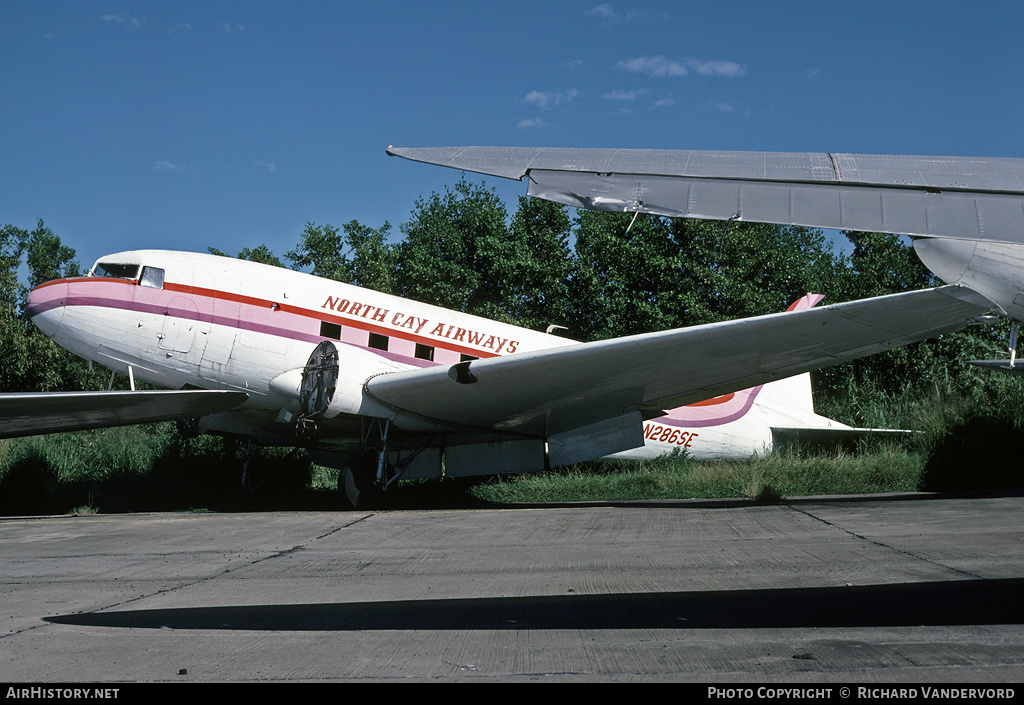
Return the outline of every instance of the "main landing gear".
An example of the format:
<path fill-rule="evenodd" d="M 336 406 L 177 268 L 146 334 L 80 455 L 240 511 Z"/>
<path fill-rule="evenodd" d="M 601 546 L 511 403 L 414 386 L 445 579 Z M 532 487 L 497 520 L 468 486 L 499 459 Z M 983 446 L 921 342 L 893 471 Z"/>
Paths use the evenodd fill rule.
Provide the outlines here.
<path fill-rule="evenodd" d="M 390 420 L 382 418 L 363 418 L 361 430 L 360 451 L 341 469 L 338 481 L 339 490 L 343 490 L 348 501 L 355 508 L 367 508 L 378 505 L 386 489 L 400 477 L 411 462 L 428 444 L 423 446 L 399 461 L 392 462 L 389 453 L 389 433 L 392 429 Z M 328 411 L 338 387 L 340 358 L 337 347 L 331 340 L 323 340 L 315 347 L 303 368 L 299 394 L 299 413 L 294 429 L 297 436 L 305 442 L 315 441 L 319 433 L 319 426 Z"/>
<path fill-rule="evenodd" d="M 356 509 L 369 509 L 380 505 L 386 490 L 399 480 L 409 466 L 420 454 L 439 440 L 437 436 L 424 439 L 419 447 L 402 456 L 401 443 L 389 445 L 389 432 L 393 432 L 390 420 L 381 418 L 363 418 L 361 440 L 362 451 L 355 455 L 339 473 L 338 488 L 345 492 L 346 499 Z"/>
<path fill-rule="evenodd" d="M 338 480 L 339 490 L 344 490 L 348 502 L 355 508 L 362 509 L 375 507 L 380 501 L 382 494 L 393 480 L 397 479 L 398 473 L 388 460 L 388 435 L 390 428 L 390 420 L 373 418 L 364 421 L 361 436 L 362 451 L 353 457 L 341 471 Z"/>

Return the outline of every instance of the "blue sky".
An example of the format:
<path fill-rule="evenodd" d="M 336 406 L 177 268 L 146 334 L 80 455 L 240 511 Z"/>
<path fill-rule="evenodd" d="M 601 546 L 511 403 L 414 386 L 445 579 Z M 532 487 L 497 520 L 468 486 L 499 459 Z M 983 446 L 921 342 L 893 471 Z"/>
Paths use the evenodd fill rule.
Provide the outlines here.
<path fill-rule="evenodd" d="M 339 225 L 354 219 L 374 228 L 389 220 L 396 233 L 418 198 L 457 182 L 459 173 L 385 156 L 387 145 L 418 147 L 458 145 L 614 147 L 1024 156 L 1021 130 L 1024 8 L 1014 2 L 653 2 L 599 1 L 349 2 L 2 0 L 0 12 L 0 222 L 31 229 L 40 217 L 74 249 L 85 266 L 104 253 L 142 247 L 228 251 L 264 244 L 280 255 L 295 245 L 306 221 Z M 526 186 L 511 181 L 488 180 L 513 211 Z"/>

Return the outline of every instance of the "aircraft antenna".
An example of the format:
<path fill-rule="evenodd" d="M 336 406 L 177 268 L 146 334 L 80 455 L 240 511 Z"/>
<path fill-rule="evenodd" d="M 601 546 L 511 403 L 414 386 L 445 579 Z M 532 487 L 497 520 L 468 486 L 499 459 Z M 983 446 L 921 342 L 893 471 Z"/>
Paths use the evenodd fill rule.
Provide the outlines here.
<path fill-rule="evenodd" d="M 628 235 L 629 232 L 633 226 L 637 218 L 641 212 L 639 208 L 641 204 L 637 203 L 637 210 L 635 210 L 634 215 L 624 234 L 624 235 Z"/>

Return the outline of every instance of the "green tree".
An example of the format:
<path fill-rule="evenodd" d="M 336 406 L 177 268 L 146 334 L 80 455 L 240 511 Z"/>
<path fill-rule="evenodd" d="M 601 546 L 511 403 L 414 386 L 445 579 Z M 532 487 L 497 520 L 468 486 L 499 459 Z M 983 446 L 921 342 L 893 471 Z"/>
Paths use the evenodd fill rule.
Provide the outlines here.
<path fill-rule="evenodd" d="M 8 308 L 13 312 L 18 312 L 22 310 L 27 290 L 25 286 L 18 281 L 18 270 L 22 261 L 29 235 L 28 231 L 12 225 L 4 225 L 0 230 L 0 308 Z"/>
<path fill-rule="evenodd" d="M 992 358 L 1000 346 L 1005 347 L 1006 325 L 969 328 L 887 351 L 835 367 L 821 370 L 814 375 L 816 395 L 830 404 L 841 400 L 847 408 L 866 408 L 877 394 L 899 395 L 911 399 L 937 391 L 947 395 L 982 392 L 1003 380 L 993 380 L 993 375 L 963 363 L 966 359 Z M 943 284 L 920 261 L 907 238 L 891 234 L 856 232 L 844 232 L 854 248 L 833 283 L 840 302 L 911 291 Z M 850 421 L 858 423 L 864 419 L 853 417 Z"/>
<path fill-rule="evenodd" d="M 329 224 L 319 226 L 312 222 L 307 222 L 297 247 L 285 254 L 286 259 L 290 260 L 294 269 L 308 270 L 313 275 L 347 283 L 348 271 L 344 255 L 344 245 L 340 229 Z"/>
<path fill-rule="evenodd" d="M 389 242 L 391 225 L 386 220 L 380 229 L 371 228 L 353 220 L 343 225 L 345 241 L 349 248 L 345 256 L 349 283 L 387 293 L 395 293 L 397 288 L 399 248 Z"/>
<path fill-rule="evenodd" d="M 44 282 L 61 278 L 81 276 L 81 270 L 76 258 L 75 250 L 63 244 L 59 237 L 39 219 L 36 229 L 28 234 L 25 248 L 27 265 L 29 272 L 29 286 L 34 287 Z"/>
<path fill-rule="evenodd" d="M 284 267 L 284 265 L 278 257 L 265 245 L 261 244 L 253 248 L 242 248 L 237 255 L 238 259 L 246 260 L 279 267 Z M 208 251 L 212 254 L 220 256 L 231 257 L 224 252 L 214 247 L 209 247 Z"/>
<path fill-rule="evenodd" d="M 589 337 L 602 338 L 681 327 L 781 311 L 808 291 L 825 293 L 840 264 L 821 230 L 746 223 L 724 223 L 689 219 L 673 219 L 582 211 L 577 218 L 576 239 L 577 277 L 573 286 L 575 306 L 581 319 L 581 327 L 591 332 Z"/>
<path fill-rule="evenodd" d="M 937 285 L 941 283 L 922 263 L 904 237 L 892 234 L 845 231 L 843 234 L 854 246 L 845 269 L 835 283 L 842 288 L 843 300 L 850 300 L 920 289 Z"/>
<path fill-rule="evenodd" d="M 515 249 L 510 245 L 506 209 L 493 190 L 488 191 L 483 185 L 471 185 L 463 177 L 453 189 L 446 188 L 443 196 L 434 191 L 428 199 L 418 199 L 410 222 L 402 226 L 404 240 L 399 246 L 398 269 L 398 287 L 402 295 L 422 302 L 511 322 L 511 316 L 504 308 L 504 283 L 502 277 L 508 270 L 507 259 L 514 256 Z"/>
<path fill-rule="evenodd" d="M 575 270 L 571 285 L 573 300 L 573 327 L 585 340 L 602 339 L 676 327 L 686 313 L 680 309 L 680 292 L 688 290 L 683 281 L 686 274 L 681 268 L 682 254 L 674 239 L 669 220 L 641 215 L 636 220 L 628 213 L 609 213 L 583 210 L 578 212 L 575 222 Z"/>
<path fill-rule="evenodd" d="M 297 247 L 284 255 L 292 262 L 293 268 L 307 270 L 313 275 L 353 284 L 388 293 L 394 293 L 396 287 L 398 248 L 389 242 L 391 225 L 386 221 L 378 230 L 353 220 L 343 225 L 341 229 L 329 224 L 319 226 L 308 221 Z"/>
<path fill-rule="evenodd" d="M 9 392 L 24 391 L 70 391 L 100 388 L 102 373 L 89 370 L 86 362 L 60 347 L 44 335 L 29 321 L 26 310 L 27 287 L 18 281 L 18 270 L 24 261 L 27 266 L 29 283 L 32 287 L 53 279 L 79 276 L 81 271 L 73 249 L 63 244 L 59 237 L 39 219 L 35 229 L 30 232 L 9 224 L 0 228 L 0 354 L 5 363 L 0 369 L 0 390 Z"/>
<path fill-rule="evenodd" d="M 549 201 L 528 197 L 520 197 L 508 236 L 505 255 L 490 274 L 498 279 L 499 288 L 495 305 L 501 308 L 510 321 L 537 330 L 546 330 L 551 324 L 568 328 L 566 335 L 573 338 L 578 332 L 571 330 L 570 292 L 569 285 L 576 265 L 569 245 L 572 224 L 566 207 Z"/>

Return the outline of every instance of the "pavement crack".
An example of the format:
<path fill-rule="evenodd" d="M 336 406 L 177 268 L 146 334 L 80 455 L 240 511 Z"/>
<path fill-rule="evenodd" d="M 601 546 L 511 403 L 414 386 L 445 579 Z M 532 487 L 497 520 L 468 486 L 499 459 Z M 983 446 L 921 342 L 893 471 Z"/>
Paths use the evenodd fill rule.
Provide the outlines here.
<path fill-rule="evenodd" d="M 836 523 L 823 518 L 799 506 L 787 505 L 790 509 L 857 539 L 903 556 L 945 569 L 966 577 L 979 580 L 988 580 L 986 576 L 952 566 L 918 554 L 869 537 L 846 528 Z"/>
<path fill-rule="evenodd" d="M 361 516 L 294 546 L 276 551 L 267 555 L 255 558 L 241 565 L 223 569 L 212 574 L 170 587 L 150 592 L 87 610 L 79 611 L 74 614 L 101 614 L 110 610 L 139 602 L 148 599 L 171 593 L 205 583 L 223 576 L 227 573 L 234 572 L 301 551 L 311 543 L 321 540 L 368 519 L 375 515 L 371 513 Z M 30 632 L 43 627 L 54 626 L 48 622 L 13 631 L 0 635 L 0 640 L 13 636 Z"/>

